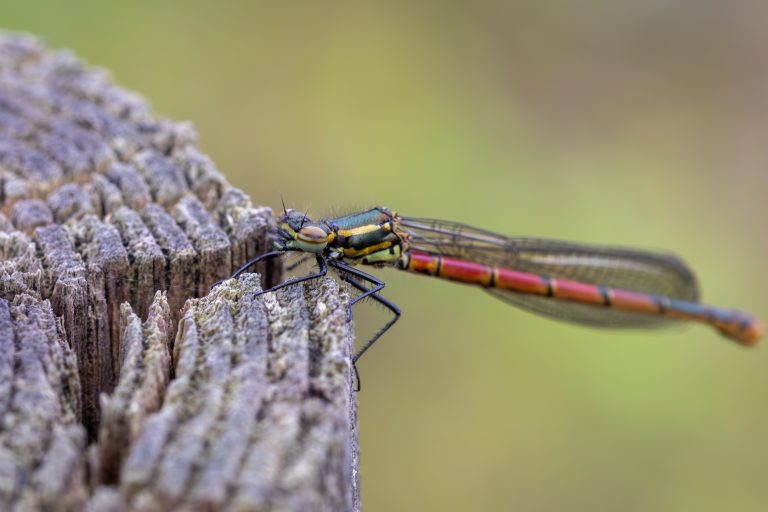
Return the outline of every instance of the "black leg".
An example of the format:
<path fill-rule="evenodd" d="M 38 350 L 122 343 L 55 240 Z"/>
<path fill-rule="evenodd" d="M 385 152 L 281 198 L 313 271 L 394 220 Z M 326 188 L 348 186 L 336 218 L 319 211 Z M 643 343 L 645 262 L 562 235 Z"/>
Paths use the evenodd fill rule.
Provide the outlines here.
<path fill-rule="evenodd" d="M 361 387 L 361 382 L 356 363 L 365 352 L 386 332 L 395 324 L 401 315 L 401 311 L 398 306 L 376 293 L 384 287 L 384 283 L 373 276 L 343 264 L 336 262 L 329 263 L 338 269 L 366 280 L 375 285 L 371 290 L 355 279 L 345 274 L 340 274 L 341 279 L 354 287 L 363 293 L 350 302 L 349 316 L 351 320 L 351 312 L 352 306 L 363 298 L 368 297 L 378 302 L 393 313 L 393 318 L 386 323 L 373 337 L 369 339 L 357 353 L 352 358 L 352 363 L 357 383 L 356 391 L 360 391 Z"/>
<path fill-rule="evenodd" d="M 316 260 L 320 270 L 316 273 L 288 280 L 273 287 L 267 290 L 264 290 L 256 294 L 256 296 L 275 291 L 300 282 L 308 281 L 323 277 L 327 274 L 327 268 L 325 260 L 319 252 L 316 256 Z"/>
<path fill-rule="evenodd" d="M 269 289 L 258 292 L 256 296 L 275 291 L 294 284 L 319 278 L 325 276 L 327 273 L 327 267 L 325 261 L 321 254 L 316 254 L 316 260 L 320 269 L 319 272 L 298 278 L 288 280 Z M 264 260 L 270 259 L 284 253 L 284 251 L 272 251 L 274 252 L 267 253 L 250 261 L 245 265 L 236 271 L 229 279 L 236 278 L 251 266 L 254 264 Z M 212 288 L 224 281 L 224 279 L 215 283 Z"/>
<path fill-rule="evenodd" d="M 284 251 L 271 251 L 273 252 L 266 253 L 250 260 L 231 275 L 229 278 L 220 280 L 214 283 L 211 288 L 212 289 L 228 279 L 236 278 L 243 273 L 249 268 L 254 265 L 262 261 L 268 260 L 276 257 L 284 253 Z"/>
<path fill-rule="evenodd" d="M 401 311 L 397 305 L 377 294 L 371 294 L 370 298 L 381 304 L 391 312 L 393 313 L 393 318 L 386 323 L 380 330 L 361 347 L 353 357 L 353 363 L 356 363 L 367 350 L 385 333 L 395 324 L 401 315 Z M 348 277 L 342 277 L 343 280 L 351 284 L 362 291 L 367 289 L 362 284 Z"/>
<path fill-rule="evenodd" d="M 356 287 L 363 292 L 362 294 L 352 300 L 349 305 L 348 321 L 350 321 L 352 316 L 352 306 L 363 299 L 376 293 L 385 287 L 385 283 L 372 275 L 340 262 L 332 260 L 331 265 L 337 269 L 374 284 L 374 287 L 369 289 L 364 287 Z M 354 286 L 356 285 L 351 281 L 343 279 Z"/>

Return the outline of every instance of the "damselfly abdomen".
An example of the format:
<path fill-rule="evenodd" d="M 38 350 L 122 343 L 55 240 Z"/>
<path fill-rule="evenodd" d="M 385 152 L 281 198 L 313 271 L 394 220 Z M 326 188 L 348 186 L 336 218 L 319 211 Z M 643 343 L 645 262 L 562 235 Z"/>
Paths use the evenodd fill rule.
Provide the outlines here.
<path fill-rule="evenodd" d="M 325 275 L 329 265 L 339 271 L 341 278 L 363 293 L 351 301 L 350 307 L 365 297 L 377 300 L 395 315 L 352 357 L 353 364 L 395 323 L 401 313 L 397 306 L 379 294 L 386 284 L 374 276 L 355 268 L 357 264 L 394 268 L 479 286 L 501 300 L 541 315 L 574 323 L 600 327 L 635 328 L 656 327 L 682 320 L 694 321 L 713 326 L 724 335 L 744 345 L 753 345 L 763 334 L 763 323 L 745 312 L 700 304 L 695 276 L 681 259 L 673 255 L 624 248 L 592 246 L 551 240 L 508 237 L 455 222 L 404 217 L 387 208 L 378 207 L 341 217 L 312 221 L 305 213 L 286 209 L 278 220 L 275 250 L 252 260 L 235 273 L 235 277 L 257 262 L 293 251 L 315 256 L 319 272 L 282 283 L 263 293 Z"/>

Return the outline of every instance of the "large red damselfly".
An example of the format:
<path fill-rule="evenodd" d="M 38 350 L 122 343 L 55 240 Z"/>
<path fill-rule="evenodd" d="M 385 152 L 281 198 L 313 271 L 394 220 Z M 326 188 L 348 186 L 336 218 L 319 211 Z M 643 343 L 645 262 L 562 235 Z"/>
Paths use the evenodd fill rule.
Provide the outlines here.
<path fill-rule="evenodd" d="M 657 327 L 681 320 L 694 321 L 713 326 L 724 335 L 744 345 L 754 345 L 763 334 L 763 323 L 757 318 L 744 312 L 701 304 L 695 276 L 681 259 L 673 255 L 625 248 L 594 246 L 552 240 L 508 237 L 455 222 L 405 217 L 388 208 L 378 207 L 341 217 L 313 221 L 304 213 L 286 208 L 278 220 L 275 249 L 250 261 L 231 277 L 236 277 L 256 263 L 294 250 L 316 258 L 319 272 L 286 281 L 261 293 L 266 293 L 300 282 L 325 276 L 328 265 L 339 271 L 340 277 L 362 293 L 350 301 L 350 307 L 369 296 L 392 312 L 393 316 L 352 358 L 353 365 L 400 317 L 400 308 L 379 294 L 386 284 L 354 265 L 385 266 L 479 286 L 503 301 L 541 315 L 574 323 L 600 327 L 637 328 Z"/>

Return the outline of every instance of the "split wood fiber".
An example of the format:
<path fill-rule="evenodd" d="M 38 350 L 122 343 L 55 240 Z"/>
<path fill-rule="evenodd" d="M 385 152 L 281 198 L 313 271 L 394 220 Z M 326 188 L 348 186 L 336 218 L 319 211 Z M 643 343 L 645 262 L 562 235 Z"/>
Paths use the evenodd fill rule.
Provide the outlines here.
<path fill-rule="evenodd" d="M 348 293 L 330 278 L 264 295 L 257 292 L 283 279 L 279 263 L 262 264 L 256 269 L 265 279 L 251 273 L 210 288 L 249 259 L 270 249 L 273 218 L 270 208 L 254 206 L 247 195 L 233 187 L 198 148 L 192 126 L 156 118 L 144 100 L 115 86 L 105 71 L 87 67 L 69 53 L 49 50 L 33 37 L 0 33 L 0 510 L 359 510 L 359 496 L 356 404 L 351 381 L 350 353 L 353 341 L 347 315 Z"/>

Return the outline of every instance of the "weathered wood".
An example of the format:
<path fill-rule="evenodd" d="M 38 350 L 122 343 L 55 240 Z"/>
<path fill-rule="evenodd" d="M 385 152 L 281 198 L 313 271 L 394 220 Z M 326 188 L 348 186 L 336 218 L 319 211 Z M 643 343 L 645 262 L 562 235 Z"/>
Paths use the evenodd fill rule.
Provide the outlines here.
<path fill-rule="evenodd" d="M 64 224 L 71 220 L 74 221 L 80 219 L 86 215 L 95 213 L 95 209 L 88 194 L 80 185 L 73 183 L 69 183 L 61 186 L 48 196 L 48 205 L 53 214 L 55 222 L 59 224 Z"/>
<path fill-rule="evenodd" d="M 99 322 L 99 349 L 103 355 L 100 362 L 101 378 L 100 391 L 111 391 L 119 371 L 118 353 L 119 335 L 119 313 L 121 305 L 128 297 L 129 286 L 123 286 L 123 282 L 128 273 L 128 257 L 117 229 L 109 224 L 103 222 L 93 215 L 89 215 L 69 228 L 68 233 L 86 264 L 90 295 L 98 297 L 92 301 L 93 311 Z"/>
<path fill-rule="evenodd" d="M 36 255 L 36 248 L 34 243 L 23 233 L 11 230 L 0 233 L 0 297 L 10 301 L 17 295 L 32 290 L 38 290 L 42 288 L 43 276 L 42 266 Z"/>
<path fill-rule="evenodd" d="M 10 302 L 0 299 L 0 407 L 2 411 L 0 423 L 0 506 L 3 510 L 20 509 L 26 510 L 49 509 L 75 510 L 87 500 L 86 463 L 83 457 L 85 442 L 84 430 L 78 421 L 80 406 L 80 393 L 75 356 L 64 340 L 62 326 L 54 315 L 49 301 L 42 301 L 33 295 L 21 293 Z"/>
<path fill-rule="evenodd" d="M 130 507 L 166 510 L 171 508 L 261 510 L 352 510 L 352 456 L 356 442 L 350 434 L 350 412 L 354 407 L 349 368 L 349 327 L 338 286 L 331 279 L 306 291 L 298 286 L 275 295 L 255 296 L 260 289 L 258 276 L 250 274 L 237 281 L 227 281 L 204 298 L 188 302 L 181 321 L 174 350 L 175 378 L 168 383 L 162 362 L 166 356 L 165 329 L 170 319 L 163 297 L 159 295 L 144 327 L 132 313 L 127 315 L 122 378 L 114 394 L 104 406 L 103 431 L 110 431 L 107 460 L 115 460 L 113 452 L 130 445 L 121 475 L 122 497 Z M 159 412 L 144 418 L 159 407 Z"/>
<path fill-rule="evenodd" d="M 173 216 L 177 225 L 181 227 L 196 250 L 199 260 L 198 293 L 204 296 L 214 283 L 232 275 L 230 245 L 227 235 L 216 224 L 199 200 L 194 195 L 184 195 L 173 208 Z"/>
<path fill-rule="evenodd" d="M 115 162 L 108 170 L 106 176 L 114 183 L 116 187 L 122 194 L 125 205 L 136 211 L 144 209 L 152 200 L 149 188 L 136 169 L 132 166 Z"/>
<path fill-rule="evenodd" d="M 135 155 L 132 160 L 149 187 L 152 196 L 159 205 L 166 207 L 170 207 L 180 200 L 188 190 L 182 171 L 163 155 L 151 150 L 144 150 Z"/>
<path fill-rule="evenodd" d="M 114 392 L 108 396 L 103 394 L 101 403 L 102 415 L 98 442 L 99 454 L 98 465 L 101 484 L 116 485 L 120 483 L 122 465 L 129 452 L 134 440 L 141 432 L 146 416 L 160 409 L 170 377 L 170 364 L 169 341 L 172 334 L 170 311 L 165 295 L 158 291 L 143 325 L 127 303 L 122 304 L 120 324 L 121 336 L 120 345 L 121 378 Z"/>
<path fill-rule="evenodd" d="M 270 286 L 283 278 L 280 262 L 261 263 L 254 273 L 210 287 L 248 260 L 270 249 L 274 222 L 270 208 L 254 206 L 248 196 L 232 186 L 199 149 L 192 125 L 157 119 L 142 99 L 113 85 L 107 73 L 88 68 L 67 52 L 51 52 L 34 38 L 0 34 L 0 509 L 123 510 L 359 510 L 359 490 L 356 405 L 351 380 L 351 327 L 347 320 L 347 293 L 330 279 L 259 296 L 260 286 Z"/>
<path fill-rule="evenodd" d="M 164 290 L 168 289 L 166 282 L 166 259 L 161 248 L 137 212 L 126 207 L 122 207 L 109 216 L 108 220 L 118 231 L 127 252 L 130 266 L 124 280 L 131 285 L 127 289 L 128 299 L 135 309 L 140 318 L 146 318 L 149 310 L 150 299 L 143 291 L 149 289 Z M 181 296 L 176 302 L 180 302 Z"/>
<path fill-rule="evenodd" d="M 180 309 L 188 297 L 197 292 L 198 274 L 197 253 L 192 245 L 182 230 L 162 207 L 154 203 L 149 203 L 142 212 L 143 219 L 162 251 L 166 257 L 166 282 L 169 293 L 169 302 L 174 313 L 174 321 L 178 320 Z"/>
<path fill-rule="evenodd" d="M 36 228 L 53 223 L 53 214 L 46 203 L 39 199 L 26 199 L 14 202 L 11 211 L 11 222 L 18 230 L 29 234 Z"/>
<path fill-rule="evenodd" d="M 107 177 L 97 174 L 93 176 L 92 181 L 83 187 L 89 193 L 91 203 L 99 216 L 102 217 L 117 210 L 124 205 L 123 197 L 121 191 Z"/>
<path fill-rule="evenodd" d="M 81 257 L 75 251 L 63 227 L 52 225 L 36 229 L 34 240 L 38 251 L 43 255 L 42 264 L 45 270 L 42 290 L 38 290 L 42 296 L 50 299 L 55 313 L 62 317 L 68 340 L 77 357 L 83 394 L 82 401 L 82 420 L 87 430 L 92 434 L 98 421 L 98 395 L 101 382 L 101 369 L 99 364 L 101 348 L 97 343 L 97 330 L 93 324 L 98 321 L 90 307 L 86 270 Z"/>
<path fill-rule="evenodd" d="M 266 207 L 254 207 L 248 197 L 241 190 L 231 188 L 223 193 L 220 201 L 215 211 L 219 223 L 230 237 L 233 269 L 239 268 L 251 259 L 270 250 L 269 244 L 270 238 L 268 234 L 272 224 L 272 211 Z M 282 278 L 282 269 L 277 261 L 273 260 L 260 263 L 253 270 L 263 276 L 265 288 L 278 284 Z"/>

